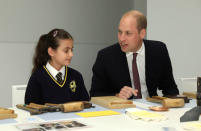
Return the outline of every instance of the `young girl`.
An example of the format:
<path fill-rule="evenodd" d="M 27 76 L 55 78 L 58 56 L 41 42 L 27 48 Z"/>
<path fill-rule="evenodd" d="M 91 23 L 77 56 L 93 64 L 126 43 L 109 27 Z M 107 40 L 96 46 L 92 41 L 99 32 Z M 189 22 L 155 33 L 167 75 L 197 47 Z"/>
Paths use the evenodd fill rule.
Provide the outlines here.
<path fill-rule="evenodd" d="M 82 76 L 79 72 L 67 66 L 70 64 L 73 54 L 73 37 L 69 33 L 62 29 L 54 29 L 48 33 L 41 36 L 38 43 L 35 51 L 35 55 L 33 60 L 34 66 L 32 70 L 32 74 L 29 80 L 25 95 L 25 104 L 34 103 L 40 104 L 49 103 L 53 103 L 57 104 L 74 101 L 89 101 L 89 96 L 86 90 Z"/>

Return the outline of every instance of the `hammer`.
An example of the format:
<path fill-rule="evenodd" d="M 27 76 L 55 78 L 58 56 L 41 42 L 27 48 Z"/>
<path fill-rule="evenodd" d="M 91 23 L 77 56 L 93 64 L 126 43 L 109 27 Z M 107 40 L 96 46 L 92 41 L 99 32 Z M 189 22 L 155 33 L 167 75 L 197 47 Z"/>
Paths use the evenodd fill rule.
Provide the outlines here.
<path fill-rule="evenodd" d="M 67 102 L 69 103 L 60 104 L 46 103 L 45 102 L 45 106 L 58 108 L 60 111 L 65 112 L 70 112 L 81 111 L 84 109 L 84 105 L 83 102 Z"/>
<path fill-rule="evenodd" d="M 183 107 L 184 105 L 184 99 L 180 98 L 176 98 L 176 99 L 164 97 L 158 96 L 152 96 L 151 98 L 147 98 L 148 101 L 153 102 L 158 102 L 162 104 L 164 108 L 165 107 L 169 108 L 176 107 Z"/>

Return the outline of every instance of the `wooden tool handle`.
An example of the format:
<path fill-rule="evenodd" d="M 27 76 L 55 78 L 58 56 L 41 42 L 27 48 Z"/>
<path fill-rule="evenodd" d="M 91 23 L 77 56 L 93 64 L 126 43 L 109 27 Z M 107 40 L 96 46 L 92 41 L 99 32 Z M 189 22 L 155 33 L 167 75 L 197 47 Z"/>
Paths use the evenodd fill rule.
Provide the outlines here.
<path fill-rule="evenodd" d="M 0 114 L 13 114 L 14 112 L 14 110 L 9 109 L 0 107 Z"/>
<path fill-rule="evenodd" d="M 190 100 L 187 96 L 181 95 L 176 95 L 172 96 L 170 95 L 166 95 L 165 97 L 173 99 L 184 99 L 185 104 L 186 103 L 189 103 L 191 99 Z"/>
<path fill-rule="evenodd" d="M 49 103 L 45 103 L 46 106 L 58 106 L 62 104 L 57 104 Z"/>
<path fill-rule="evenodd" d="M 30 112 L 31 115 L 42 114 L 44 112 L 38 111 L 40 110 L 30 108 L 25 106 L 26 105 L 21 104 L 17 104 L 16 106 L 17 108 L 25 110 Z"/>
<path fill-rule="evenodd" d="M 184 99 L 180 98 L 181 99 L 177 98 L 179 99 L 173 99 L 167 98 L 169 99 L 164 99 L 162 102 L 163 107 L 173 108 L 174 107 L 183 107 L 184 105 Z"/>
<path fill-rule="evenodd" d="M 25 106 L 31 108 L 36 109 L 47 108 L 49 106 L 43 105 L 32 103 L 31 103 L 28 105 Z"/>
<path fill-rule="evenodd" d="M 62 109 L 63 107 L 62 111 L 64 112 L 68 112 L 81 111 L 84 109 L 84 105 L 83 102 L 69 102 L 71 103 L 67 103 L 63 104 L 63 105 Z"/>
<path fill-rule="evenodd" d="M 197 93 L 195 92 L 183 92 L 183 95 L 188 97 L 191 98 L 196 99 Z"/>
<path fill-rule="evenodd" d="M 84 109 L 90 108 L 95 106 L 91 105 L 93 104 L 88 101 L 75 101 L 78 102 L 83 102 L 84 106 Z M 56 107 L 60 106 L 61 108 L 62 104 L 57 104 L 49 103 L 45 103 L 46 106 L 58 106 Z M 68 103 L 64 103 L 64 104 L 68 104 L 69 102 Z"/>
<path fill-rule="evenodd" d="M 80 101 L 83 102 L 84 106 L 84 109 L 90 108 L 94 108 L 96 106 L 91 105 L 93 104 L 88 101 Z"/>
<path fill-rule="evenodd" d="M 5 119 L 12 118 L 16 118 L 17 116 L 17 114 L 13 114 L 15 113 L 11 114 L 0 114 L 0 120 Z"/>

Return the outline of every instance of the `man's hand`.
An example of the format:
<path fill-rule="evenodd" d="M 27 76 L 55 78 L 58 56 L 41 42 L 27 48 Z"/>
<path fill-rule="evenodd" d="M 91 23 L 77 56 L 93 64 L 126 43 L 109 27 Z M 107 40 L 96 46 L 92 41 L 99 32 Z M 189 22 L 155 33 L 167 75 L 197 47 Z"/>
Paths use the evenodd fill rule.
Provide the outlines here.
<path fill-rule="evenodd" d="M 137 96 L 137 94 L 138 90 L 135 90 L 130 87 L 126 86 L 124 86 L 120 91 L 120 93 L 116 94 L 116 96 L 121 98 L 126 99 L 130 98 L 132 95 Z"/>

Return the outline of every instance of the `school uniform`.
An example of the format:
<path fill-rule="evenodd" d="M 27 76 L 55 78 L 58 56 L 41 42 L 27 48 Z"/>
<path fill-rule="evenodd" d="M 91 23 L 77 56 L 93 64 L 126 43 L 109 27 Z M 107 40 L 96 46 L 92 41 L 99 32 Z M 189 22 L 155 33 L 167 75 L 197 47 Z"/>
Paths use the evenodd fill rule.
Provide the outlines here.
<path fill-rule="evenodd" d="M 59 83 L 56 78 L 54 73 L 48 71 L 52 69 L 48 68 L 48 63 L 47 65 L 40 68 L 33 73 L 30 78 L 27 87 L 25 95 L 25 104 L 28 104 L 32 102 L 37 104 L 52 103 L 58 104 L 63 103 L 74 101 L 89 101 L 89 96 L 85 87 L 83 79 L 81 73 L 69 67 L 65 66 L 62 68 L 60 72 L 63 72 L 62 79 L 63 79 L 62 83 Z"/>

